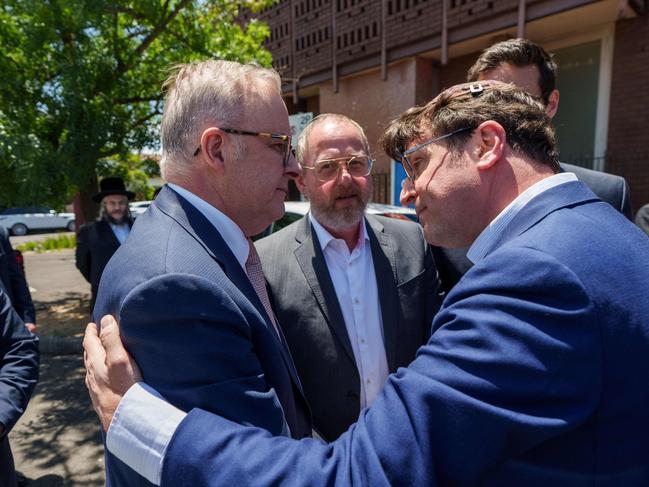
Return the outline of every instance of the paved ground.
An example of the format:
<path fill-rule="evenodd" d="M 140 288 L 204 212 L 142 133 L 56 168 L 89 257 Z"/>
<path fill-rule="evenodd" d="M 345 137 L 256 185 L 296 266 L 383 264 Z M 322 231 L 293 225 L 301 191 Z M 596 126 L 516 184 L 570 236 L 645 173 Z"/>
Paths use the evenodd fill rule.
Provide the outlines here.
<path fill-rule="evenodd" d="M 27 485 L 31 487 L 88 486 L 103 486 L 103 454 L 98 421 L 92 409 L 85 389 L 82 357 L 80 353 L 70 355 L 54 355 L 42 354 L 39 383 L 26 411 L 10 435 L 17 470 L 23 473 L 30 481 Z M 37 310 L 38 324 L 42 334 L 54 336 L 81 336 L 88 315 L 89 287 L 74 266 L 74 253 L 71 249 L 49 253 L 25 253 L 25 264 L 28 281 Z"/>
<path fill-rule="evenodd" d="M 31 487 L 88 486 L 100 486 L 104 484 L 103 465 L 103 452 L 98 421 L 93 411 L 85 388 L 82 355 L 66 355 L 62 356 L 42 355 L 39 383 L 26 411 L 10 434 L 10 439 L 17 469 L 31 481 L 26 484 Z"/>

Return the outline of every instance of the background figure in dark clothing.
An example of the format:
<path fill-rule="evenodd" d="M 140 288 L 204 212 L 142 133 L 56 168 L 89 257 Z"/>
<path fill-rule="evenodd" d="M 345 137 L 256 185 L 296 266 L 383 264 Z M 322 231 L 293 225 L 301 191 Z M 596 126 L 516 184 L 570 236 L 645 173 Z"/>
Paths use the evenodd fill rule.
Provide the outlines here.
<path fill-rule="evenodd" d="M 93 199 L 101 205 L 99 220 L 82 226 L 77 237 L 76 260 L 76 266 L 91 285 L 92 299 L 92 308 L 94 306 L 101 276 L 106 265 L 119 246 L 126 240 L 133 222 L 129 212 L 128 201 L 133 199 L 134 193 L 126 190 L 122 178 L 111 177 L 103 179 L 100 183 L 100 192 L 93 196 Z"/>
<path fill-rule="evenodd" d="M 38 378 L 39 353 L 38 348 L 38 338 L 28 331 L 12 306 L 8 296 L 4 291 L 0 289 L 0 487 L 16 487 L 15 468 L 7 434 L 11 430 L 25 410 Z"/>
<path fill-rule="evenodd" d="M 10 242 L 8 232 L 4 227 L 0 227 L 0 285 L 8 297 L 14 309 L 23 321 L 28 330 L 33 333 L 36 331 L 36 319 L 35 310 L 30 292 L 24 274 L 17 261 L 14 251 Z"/>

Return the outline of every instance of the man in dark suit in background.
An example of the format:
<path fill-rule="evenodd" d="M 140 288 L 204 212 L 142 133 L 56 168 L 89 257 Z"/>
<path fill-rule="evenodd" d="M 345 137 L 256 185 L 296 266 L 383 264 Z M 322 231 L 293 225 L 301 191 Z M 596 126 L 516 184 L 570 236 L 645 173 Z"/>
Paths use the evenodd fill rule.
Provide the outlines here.
<path fill-rule="evenodd" d="M 296 156 L 302 169 L 296 181 L 299 189 L 310 202 L 310 212 L 305 217 L 257 243 L 274 308 L 290 349 L 312 411 L 315 430 L 328 441 L 336 439 L 357 419 L 360 411 L 370 405 L 383 387 L 388 374 L 413 361 L 416 351 L 428 338 L 433 317 L 441 305 L 440 287 L 434 262 L 420 226 L 412 222 L 364 214 L 365 207 L 372 193 L 372 161 L 369 155 L 369 144 L 361 127 L 345 115 L 323 114 L 314 119 L 303 131 L 298 142 Z"/>
<path fill-rule="evenodd" d="M 557 65 L 549 54 L 539 45 L 526 39 L 510 39 L 495 44 L 485 49 L 467 73 L 467 82 L 492 79 L 516 85 L 542 100 L 546 108 L 546 113 L 551 119 L 557 113 L 559 106 L 559 92 L 556 86 Z M 601 199 L 610 204 L 629 219 L 633 220 L 627 181 L 622 177 L 569 164 L 561 163 L 561 169 L 566 172 L 572 172 L 583 182 Z M 443 249 L 436 246 L 433 251 L 445 291 L 449 291 L 472 265 L 466 257 L 466 249 Z M 405 205 L 410 204 L 413 199 L 409 192 L 413 186 L 406 182 L 401 193 L 401 203 Z"/>
<path fill-rule="evenodd" d="M 100 192 L 93 196 L 93 200 L 100 204 L 100 215 L 98 220 L 84 225 L 80 228 L 77 238 L 76 257 L 76 266 L 85 278 L 91 285 L 91 306 L 94 307 L 101 277 L 105 267 L 112 256 L 128 236 L 133 222 L 131 218 L 128 203 L 134 197 L 134 193 L 126 190 L 123 179 L 115 177 L 110 177 L 100 180 Z"/>
<path fill-rule="evenodd" d="M 8 438 L 8 434 L 24 412 L 31 395 L 38 379 L 39 354 L 38 349 L 38 338 L 28 331 L 23 322 L 13 308 L 8 295 L 0 288 L 0 487 L 16 487 L 15 469 Z"/>
<path fill-rule="evenodd" d="M 11 244 L 7 230 L 0 226 L 0 282 L 10 301 L 14 309 L 23 321 L 30 332 L 36 333 L 36 314 L 29 288 L 23 271 L 16 260 L 16 256 Z"/>
<path fill-rule="evenodd" d="M 281 96 L 279 75 L 272 70 L 226 61 L 207 61 L 184 65 L 166 82 L 167 92 L 161 128 L 162 153 L 161 172 L 167 182 L 150 207 L 137 221 L 127 242 L 119 248 L 104 271 L 94 312 L 95 319 L 108 313 L 119 318 L 124 343 L 140 364 L 145 380 L 179 408 L 202 407 L 243 423 L 262 427 L 274 434 L 301 438 L 311 434 L 311 416 L 293 363 L 270 305 L 259 258 L 250 239 L 283 215 L 289 180 L 297 175 L 298 166 L 292 153 L 288 114 Z M 147 481 L 110 454 L 106 454 L 107 483 L 112 486 L 148 485 Z M 106 446 L 130 449 L 132 437 L 120 435 L 125 429 L 113 428 L 107 433 Z M 126 424 L 141 424 L 137 390 L 130 407 L 127 402 L 121 416 Z M 160 419 L 146 444 L 153 450 L 159 443 L 161 425 L 172 417 L 160 411 Z M 153 481 L 159 474 L 160 463 L 148 462 L 145 477 Z"/>

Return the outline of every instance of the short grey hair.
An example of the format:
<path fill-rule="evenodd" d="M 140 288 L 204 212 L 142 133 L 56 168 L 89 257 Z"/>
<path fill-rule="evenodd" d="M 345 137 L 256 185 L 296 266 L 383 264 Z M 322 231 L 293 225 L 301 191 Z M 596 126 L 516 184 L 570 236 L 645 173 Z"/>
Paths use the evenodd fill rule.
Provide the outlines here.
<path fill-rule="evenodd" d="M 356 127 L 360 135 L 364 150 L 367 156 L 370 156 L 370 145 L 362 127 L 356 122 L 345 115 L 332 113 L 326 113 L 319 115 L 309 122 L 298 137 L 295 156 L 299 164 L 302 165 L 304 160 L 305 155 L 308 148 L 308 141 L 312 131 L 318 125 L 327 121 L 331 121 L 345 123 L 349 123 Z"/>
<path fill-rule="evenodd" d="M 192 162 L 194 153 L 199 143 L 200 134 L 208 124 L 224 125 L 233 128 L 249 128 L 237 127 L 254 108 L 254 98 L 248 88 L 252 85 L 266 84 L 281 94 L 281 80 L 276 71 L 255 65 L 221 60 L 208 60 L 180 65 L 175 67 L 172 74 L 162 85 L 166 95 L 161 127 L 162 158 L 160 164 L 162 176 L 167 180 L 169 173 L 182 173 L 188 170 Z"/>

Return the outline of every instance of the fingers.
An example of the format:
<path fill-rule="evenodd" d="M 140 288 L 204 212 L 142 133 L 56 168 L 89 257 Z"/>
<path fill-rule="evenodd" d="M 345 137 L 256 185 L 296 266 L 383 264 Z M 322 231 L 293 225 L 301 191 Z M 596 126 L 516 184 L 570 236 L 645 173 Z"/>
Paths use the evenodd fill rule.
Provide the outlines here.
<path fill-rule="evenodd" d="M 106 354 L 106 362 L 116 391 L 123 394 L 134 383 L 141 380 L 141 375 L 138 367 L 122 343 L 118 324 L 114 317 L 110 315 L 106 315 L 101 320 L 101 324 L 100 339 Z"/>
<path fill-rule="evenodd" d="M 105 315 L 101 320 L 101 328 L 99 336 L 102 344 L 106 351 L 106 354 L 109 358 L 118 357 L 127 353 L 122 344 L 119 331 L 119 327 L 115 318 L 111 315 Z"/>
<path fill-rule="evenodd" d="M 94 363 L 104 363 L 106 354 L 103 346 L 98 334 L 96 323 L 89 323 L 86 328 L 83 341 L 84 355 L 84 363 L 87 369 L 92 368 Z"/>

